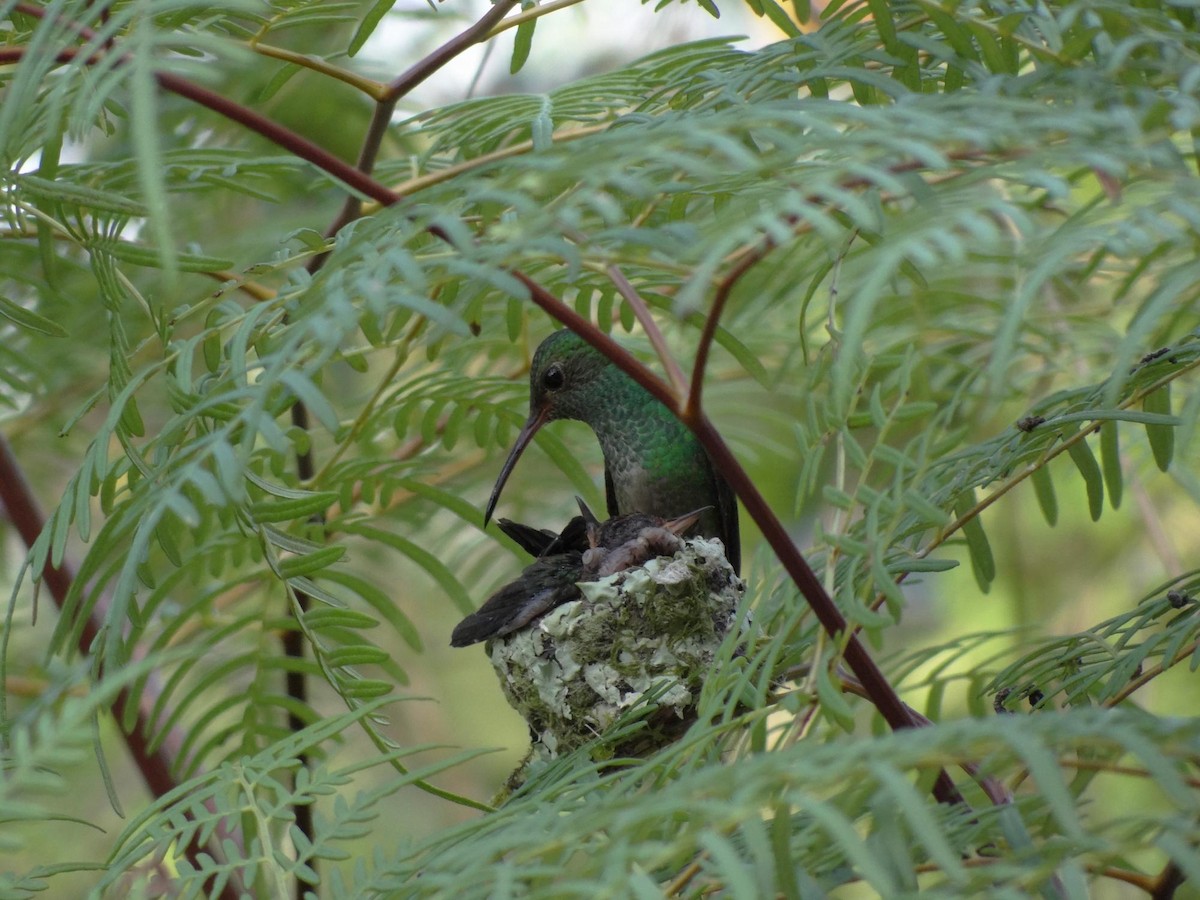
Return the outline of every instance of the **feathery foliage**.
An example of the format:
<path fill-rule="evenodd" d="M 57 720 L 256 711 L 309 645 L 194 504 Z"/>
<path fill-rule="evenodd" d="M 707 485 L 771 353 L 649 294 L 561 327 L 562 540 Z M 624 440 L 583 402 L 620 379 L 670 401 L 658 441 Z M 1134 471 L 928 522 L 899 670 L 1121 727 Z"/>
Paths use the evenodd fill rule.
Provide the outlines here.
<path fill-rule="evenodd" d="M 689 41 L 535 92 L 501 82 L 491 95 L 390 115 L 417 77 L 381 83 L 358 55 L 390 15 L 391 2 L 62 3 L 0 3 L 0 90 L 0 424 L 13 453 L 0 474 L 9 523 L 30 545 L 18 560 L 4 634 L 3 766 L 0 845 L 19 862 L 0 881 L 3 896 L 25 897 L 58 883 L 153 894 L 169 878 L 184 895 L 305 890 L 319 897 L 696 894 L 811 896 L 861 881 L 880 893 L 1084 895 L 1099 885 L 1126 883 L 1159 897 L 1200 878 L 1200 738 L 1189 701 L 1200 656 L 1198 529 L 1200 316 L 1200 29 L 1192 6 L 1165 2 L 879 0 L 744 4 L 783 36 L 756 49 L 729 38 Z M 450 628 L 516 566 L 477 525 L 494 461 L 524 419 L 528 356 L 550 327 L 529 280 L 651 361 L 648 320 L 686 371 L 702 346 L 703 405 L 777 516 L 811 530 L 799 543 L 824 588 L 895 686 L 935 724 L 886 735 L 873 691 L 841 665 L 848 635 L 826 633 L 767 545 L 748 567 L 753 640 L 725 651 L 685 738 L 647 759 L 613 765 L 597 744 L 541 769 L 507 804 L 490 811 L 463 772 L 491 736 L 471 730 L 463 753 L 424 733 L 399 734 L 388 702 L 430 683 Z M 29 822 L 84 828 L 90 817 L 52 794 L 55 777 L 113 737 L 96 722 L 108 708 L 170 779 L 88 860 L 33 845 Z M 538 482 L 537 525 L 569 516 L 571 491 L 597 503 L 596 456 L 580 433 L 548 431 L 537 442 L 557 471 Z M 566 4 L 503 3 L 466 43 L 496 41 L 516 21 L 512 71 L 538 59 L 540 18 Z M 12 498 L 25 479 L 49 508 L 40 532 Z M 930 791 L 944 768 L 966 804 L 936 803 Z M 949 631 L 932 628 L 931 595 L 950 590 Z M 59 603 L 30 624 L 35 582 Z M 705 0 L 673 11 L 700 16 L 738 5 Z M 750 520 L 769 535 L 764 508 L 743 495 Z M 426 808 L 439 809 L 436 829 L 414 824 Z M 1112 559 L 1128 570 L 1106 595 Z M 998 625 L 999 593 L 1018 613 Z M 362 204 L 338 215 L 348 185 Z M 432 73 L 455 54 L 426 56 Z M 645 708 L 617 727 L 638 730 Z"/>

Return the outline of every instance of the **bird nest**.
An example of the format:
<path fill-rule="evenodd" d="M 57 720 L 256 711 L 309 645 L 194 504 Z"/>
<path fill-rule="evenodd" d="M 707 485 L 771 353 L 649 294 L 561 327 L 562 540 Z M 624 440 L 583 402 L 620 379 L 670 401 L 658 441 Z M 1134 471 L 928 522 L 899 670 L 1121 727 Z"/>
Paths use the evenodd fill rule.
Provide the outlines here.
<path fill-rule="evenodd" d="M 745 587 L 727 562 L 719 539 L 690 539 L 672 556 L 661 556 L 599 580 L 579 583 L 582 598 L 558 606 L 527 627 L 491 640 L 486 647 L 507 699 L 529 724 L 533 740 L 532 759 L 547 760 L 568 752 L 593 739 L 645 698 L 654 704 L 662 744 L 678 735 L 693 717 L 701 686 L 710 674 L 718 648 L 737 619 L 737 610 Z"/>

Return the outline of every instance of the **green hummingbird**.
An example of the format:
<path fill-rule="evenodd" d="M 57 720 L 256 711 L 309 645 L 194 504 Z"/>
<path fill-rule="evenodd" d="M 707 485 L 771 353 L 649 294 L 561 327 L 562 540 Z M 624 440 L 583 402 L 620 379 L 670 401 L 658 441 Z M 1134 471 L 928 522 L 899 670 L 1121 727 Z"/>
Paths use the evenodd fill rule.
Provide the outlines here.
<path fill-rule="evenodd" d="M 705 510 L 696 510 L 670 520 L 644 514 L 620 515 L 600 524 L 581 498 L 576 498 L 582 514 L 572 519 L 560 535 L 503 520 L 502 529 L 529 552 L 540 554 L 516 580 L 499 589 L 477 610 L 462 620 L 452 632 L 451 647 L 461 647 L 505 635 L 524 627 L 559 605 L 581 598 L 578 582 L 593 581 L 642 564 L 650 559 L 675 553 L 682 545 L 681 536 L 698 521 Z"/>
<path fill-rule="evenodd" d="M 484 514 L 484 524 L 490 519 L 502 489 L 522 452 L 542 425 L 557 419 L 581 420 L 590 426 L 599 440 L 604 457 L 607 509 L 610 516 L 642 513 L 667 519 L 701 507 L 709 507 L 701 516 L 697 530 L 702 536 L 719 538 L 724 544 L 726 557 L 736 573 L 740 571 L 740 542 L 736 497 L 693 434 L 657 399 L 589 344 L 570 330 L 561 330 L 547 337 L 535 351 L 530 376 L 530 413 L 498 477 Z"/>

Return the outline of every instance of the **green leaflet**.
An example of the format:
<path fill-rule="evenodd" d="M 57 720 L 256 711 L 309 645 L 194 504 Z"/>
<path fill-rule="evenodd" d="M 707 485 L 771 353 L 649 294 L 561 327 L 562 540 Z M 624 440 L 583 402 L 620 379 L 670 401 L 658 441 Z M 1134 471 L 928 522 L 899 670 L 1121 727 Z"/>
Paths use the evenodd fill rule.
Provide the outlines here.
<path fill-rule="evenodd" d="M 1038 504 L 1048 525 L 1053 526 L 1057 523 L 1058 513 L 1058 505 L 1052 478 L 1045 463 L 1037 465 L 1033 470 L 1030 477 Z"/>
<path fill-rule="evenodd" d="M 114 193 L 71 182 L 46 179 L 27 174 L 19 176 L 17 183 L 22 189 L 36 196 L 84 208 L 92 211 L 105 212 L 128 216 L 143 217 L 148 214 L 147 206 Z"/>
<path fill-rule="evenodd" d="M 110 254 L 116 258 L 134 265 L 155 268 L 167 268 L 171 257 L 180 271 L 189 272 L 211 272 L 232 268 L 233 260 L 175 251 L 169 255 L 157 248 L 139 245 L 119 240 L 93 240 L 88 246 Z"/>
<path fill-rule="evenodd" d="M 1146 425 L 1146 431 L 1156 464 L 1164 472 L 1169 469 L 1174 453 L 1174 423 L 1148 423 Z M 1171 417 L 1171 383 L 1167 382 L 1160 388 L 1147 395 L 1143 400 L 1143 411 L 1158 416 Z"/>
<path fill-rule="evenodd" d="M 1086 486 L 1089 512 L 1093 521 L 1098 521 L 1103 511 L 1104 485 L 1102 473 L 1091 448 L 1086 438 L 1072 442 L 1068 448 L 1068 453 L 1084 481 Z"/>
<path fill-rule="evenodd" d="M 329 546 L 301 556 L 283 558 L 279 561 L 278 572 L 284 579 L 290 579 L 310 575 L 333 564 L 342 558 L 346 552 L 346 548 L 341 546 Z"/>
<path fill-rule="evenodd" d="M 395 0 L 376 0 L 364 14 L 347 47 L 347 55 L 353 57 L 360 51 L 380 23 L 395 4 Z"/>
<path fill-rule="evenodd" d="M 974 504 L 973 492 L 960 496 L 955 505 L 955 512 L 960 518 L 970 515 L 963 521 L 961 529 L 967 545 L 974 575 L 979 586 L 986 594 L 996 575 L 995 563 L 990 544 L 977 513 L 970 514 Z"/>
<path fill-rule="evenodd" d="M 1118 427 L 1116 421 L 1107 421 L 1100 428 L 1100 447 L 1101 465 L 1111 505 L 1113 509 L 1119 508 L 1122 496 L 1123 486 L 1123 478 L 1119 446 Z"/>
<path fill-rule="evenodd" d="M 0 294 L 0 316 L 5 318 L 23 328 L 53 337 L 65 337 L 68 333 L 61 325 L 22 306 Z"/>
<path fill-rule="evenodd" d="M 537 18 L 532 18 L 522 22 L 517 26 L 512 56 L 510 62 L 510 74 L 516 74 L 523 68 L 528 59 L 531 50 L 533 36 L 537 22 Z"/>

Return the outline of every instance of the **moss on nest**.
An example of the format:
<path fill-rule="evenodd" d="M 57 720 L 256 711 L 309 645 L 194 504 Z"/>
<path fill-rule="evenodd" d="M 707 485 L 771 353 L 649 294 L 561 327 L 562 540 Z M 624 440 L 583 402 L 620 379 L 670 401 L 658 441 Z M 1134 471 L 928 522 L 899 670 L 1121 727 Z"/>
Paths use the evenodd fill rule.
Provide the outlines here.
<path fill-rule="evenodd" d="M 533 739 L 533 759 L 548 759 L 573 750 L 605 730 L 611 723 L 651 692 L 660 712 L 669 710 L 682 721 L 694 710 L 701 684 L 710 672 L 716 652 L 733 623 L 744 586 L 727 562 L 720 541 L 692 538 L 673 557 L 660 557 L 598 581 L 580 583 L 583 599 L 561 605 L 527 627 L 488 643 L 487 649 L 508 701 L 529 723 Z"/>

